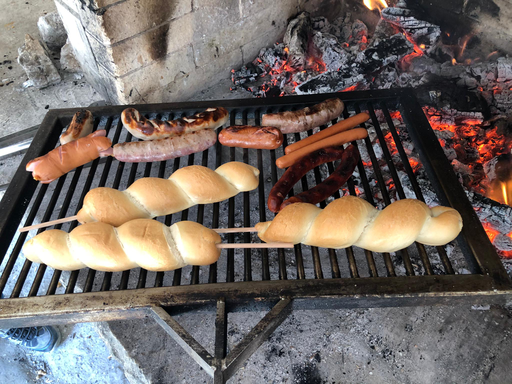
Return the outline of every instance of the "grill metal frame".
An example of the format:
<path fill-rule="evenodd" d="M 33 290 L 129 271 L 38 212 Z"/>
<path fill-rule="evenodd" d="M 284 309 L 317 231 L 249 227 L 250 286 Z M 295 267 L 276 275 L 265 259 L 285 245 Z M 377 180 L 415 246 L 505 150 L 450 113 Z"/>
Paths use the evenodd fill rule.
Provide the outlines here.
<path fill-rule="evenodd" d="M 349 105 L 352 112 L 360 112 L 361 104 L 367 107 L 381 143 L 384 157 L 397 188 L 399 199 L 405 196 L 375 113 L 377 104 L 386 119 L 404 166 L 418 199 L 423 197 L 391 119 L 390 107 L 399 110 L 441 204 L 453 207 L 461 213 L 464 225 L 458 243 L 464 254 L 471 275 L 456 275 L 443 247 L 437 247 L 445 275 L 435 275 L 423 246 L 416 244 L 425 274 L 416 276 L 407 250 L 400 251 L 407 276 L 396 276 L 390 254 L 382 254 L 388 276 L 378 276 L 373 253 L 365 252 L 369 277 L 361 278 L 351 247 L 345 251 L 351 278 L 341 277 L 338 259 L 343 256 L 329 249 L 331 278 L 324 278 L 318 249 L 311 247 L 315 279 L 306 279 L 301 245 L 295 247 L 297 279 L 288 279 L 284 250 L 278 250 L 279 280 L 270 280 L 268 252 L 264 249 L 257 256 L 245 249 L 243 281 L 235 281 L 234 250 L 227 250 L 226 282 L 217 282 L 217 266 L 209 268 L 209 284 L 199 284 L 199 267 L 192 267 L 190 285 L 180 285 L 181 271 L 175 271 L 172 286 L 163 287 L 163 273 L 157 273 L 154 287 L 146 288 L 146 271 L 140 270 L 137 289 L 128 289 L 129 272 L 123 273 L 118 290 L 111 290 L 112 273 L 105 273 L 100 291 L 91 292 L 97 271 L 89 270 L 84 285 L 84 293 L 74 293 L 79 272 L 71 272 L 65 294 L 54 294 L 62 272 L 54 271 L 47 295 L 36 296 L 47 267 L 40 265 L 27 298 L 18 298 L 32 263 L 26 261 L 11 297 L 0 300 L 0 328 L 152 317 L 219 383 L 228 379 L 286 317 L 292 309 L 337 308 L 427 305 L 461 302 L 474 304 L 505 303 L 512 295 L 512 283 L 485 232 L 412 91 L 408 88 L 275 98 L 192 102 L 132 106 L 144 114 L 191 110 L 201 111 L 213 105 L 221 105 L 229 110 L 232 125 L 238 113 L 246 124 L 248 112 L 255 111 L 256 125 L 262 113 L 272 110 L 300 108 L 317 103 L 331 97 L 338 97 Z M 53 149 L 62 131 L 77 109 L 61 109 L 48 112 L 0 204 L 0 264 L 6 253 L 38 186 L 24 167 L 28 161 Z M 209 354 L 169 314 L 197 308 L 209 307 L 217 312 L 215 354 Z M 269 312 L 245 339 L 227 355 L 226 350 L 227 312 L 245 308 L 248 303 L 256 304 L 252 308 L 271 308 Z M 71 184 L 75 187 L 79 178 L 86 179 L 79 206 L 91 184 L 100 161 L 105 164 L 99 185 L 105 185 L 108 173 L 117 169 L 113 187 L 118 188 L 122 175 L 129 171 L 128 186 L 134 180 L 137 167 L 108 158 L 91 163 L 89 172 L 82 166 L 73 174 Z M 114 140 L 119 139 L 122 123 L 112 126 L 113 119 L 127 106 L 89 107 L 94 116 L 107 116 L 106 129 L 116 129 Z M 266 203 L 262 178 L 270 176 L 274 184 L 277 180 L 277 170 L 274 163 L 272 169 L 261 173 L 258 193 L 261 221 L 267 220 L 264 207 Z M 262 281 L 252 281 L 252 262 L 253 257 L 262 257 Z M 243 226 L 250 226 L 249 207 L 249 193 L 243 193 Z M 0 277 L 0 292 L 4 289 L 14 264 L 9 260 Z M 215 164 L 208 164 L 207 152 L 202 155 L 202 164 L 215 168 L 221 164 L 221 146 L 217 143 Z M 243 159 L 236 158 L 235 149 L 223 148 L 229 152 L 229 160 L 249 162 L 249 150 L 243 150 Z M 234 226 L 235 197 L 228 202 L 228 226 Z M 212 226 L 217 228 L 219 221 L 219 203 L 213 206 Z M 57 181 L 55 196 L 66 192 L 64 177 Z M 44 220 L 49 218 L 57 201 L 57 197 L 51 199 Z M 60 216 L 65 216 L 72 194 L 67 194 Z M 376 157 L 367 138 L 366 143 L 376 172 Z M 259 169 L 263 171 L 262 153 L 259 149 L 256 153 Z M 388 192 L 383 186 L 382 193 L 385 204 L 391 203 Z M 204 210 L 199 205 L 196 220 L 202 223 Z M 30 211 L 23 225 L 29 225 L 36 215 Z M 13 252 L 18 252 L 25 239 L 21 235 Z M 174 170 L 185 164 L 177 159 L 168 163 L 174 163 Z M 42 199 L 47 187 L 43 186 L 35 200 Z M 145 177 L 151 173 L 151 162 L 145 165 Z M 163 177 L 166 165 L 162 161 L 158 174 Z M 360 160 L 357 168 L 365 179 L 364 168 Z M 355 195 L 354 184 L 350 179 L 348 189 Z M 188 220 L 188 211 L 183 211 L 180 220 Z M 302 189 L 308 189 L 307 178 L 302 179 Z M 250 242 L 250 234 L 243 234 L 243 242 Z M 234 234 L 226 236 L 227 242 L 234 242 Z M 315 170 L 315 182 L 320 182 L 320 174 Z M 188 165 L 194 162 L 194 156 L 188 158 Z M 271 150 L 271 161 L 275 160 L 275 152 Z M 172 223 L 169 216 L 164 222 Z M 372 195 L 367 193 L 372 204 Z M 334 170 L 330 163 L 329 172 Z"/>

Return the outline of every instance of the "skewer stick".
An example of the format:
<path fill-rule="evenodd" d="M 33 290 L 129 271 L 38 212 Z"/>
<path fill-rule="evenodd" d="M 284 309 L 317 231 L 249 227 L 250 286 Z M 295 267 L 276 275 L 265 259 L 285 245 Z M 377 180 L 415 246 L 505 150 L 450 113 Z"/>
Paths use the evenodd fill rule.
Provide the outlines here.
<path fill-rule="evenodd" d="M 20 233 L 23 232 L 29 231 L 33 229 L 37 229 L 46 227 L 58 224 L 69 222 L 75 220 L 77 220 L 77 215 L 50 221 L 21 228 L 19 231 Z"/>
<path fill-rule="evenodd" d="M 257 232 L 256 228 L 254 227 L 243 227 L 239 228 L 218 228 L 212 229 L 218 233 L 231 233 L 250 232 Z"/>
<path fill-rule="evenodd" d="M 229 249 L 250 248 L 294 248 L 294 243 L 272 242 L 268 243 L 222 243 L 216 244 L 217 248 L 224 249 Z"/>

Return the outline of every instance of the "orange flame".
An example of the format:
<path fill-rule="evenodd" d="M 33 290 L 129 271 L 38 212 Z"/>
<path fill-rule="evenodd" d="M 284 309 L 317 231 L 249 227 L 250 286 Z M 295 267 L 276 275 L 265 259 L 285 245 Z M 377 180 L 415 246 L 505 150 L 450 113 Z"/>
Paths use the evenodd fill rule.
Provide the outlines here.
<path fill-rule="evenodd" d="M 378 9 L 379 11 L 383 9 L 384 8 L 388 7 L 388 6 L 385 0 L 363 0 L 363 4 L 369 9 L 371 10 Z"/>

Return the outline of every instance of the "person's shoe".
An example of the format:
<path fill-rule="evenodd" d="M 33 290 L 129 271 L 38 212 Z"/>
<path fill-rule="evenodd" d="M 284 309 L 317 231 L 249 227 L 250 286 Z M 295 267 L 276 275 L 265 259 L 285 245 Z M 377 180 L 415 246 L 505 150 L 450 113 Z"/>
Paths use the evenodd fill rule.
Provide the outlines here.
<path fill-rule="evenodd" d="M 48 326 L 42 326 L 38 327 L 14 328 L 7 330 L 0 330 L 0 338 L 8 339 L 29 349 L 40 352 L 49 352 L 56 346 L 60 338 L 60 333 L 54 327 Z"/>

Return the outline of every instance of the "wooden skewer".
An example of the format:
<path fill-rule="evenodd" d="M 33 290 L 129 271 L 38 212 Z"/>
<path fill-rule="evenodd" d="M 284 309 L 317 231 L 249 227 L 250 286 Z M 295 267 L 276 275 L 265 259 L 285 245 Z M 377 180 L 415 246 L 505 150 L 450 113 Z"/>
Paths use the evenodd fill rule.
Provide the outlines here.
<path fill-rule="evenodd" d="M 223 243 L 217 244 L 217 248 L 224 249 L 251 248 L 294 248 L 294 243 L 273 242 L 268 243 Z M 19 232 L 24 232 L 36 229 L 76 220 L 77 215 L 69 217 L 55 220 L 29 226 L 19 229 Z M 212 229 L 218 233 L 227 233 L 250 232 L 257 232 L 256 227 L 243 227 L 239 228 L 220 228 Z"/>
<path fill-rule="evenodd" d="M 217 248 L 224 249 L 228 249 L 249 248 L 293 248 L 295 244 L 291 243 L 273 242 L 267 243 L 223 243 L 217 244 Z"/>
<path fill-rule="evenodd" d="M 77 219 L 77 215 L 73 216 L 72 216 L 55 220 L 54 220 L 33 225 L 24 227 L 20 229 L 19 228 L 19 233 L 29 231 L 33 229 L 37 229 L 46 227 L 54 225 L 72 221 Z"/>
<path fill-rule="evenodd" d="M 231 233 L 250 232 L 257 232 L 256 228 L 254 227 L 243 227 L 239 228 L 218 228 L 212 229 L 218 233 Z"/>

